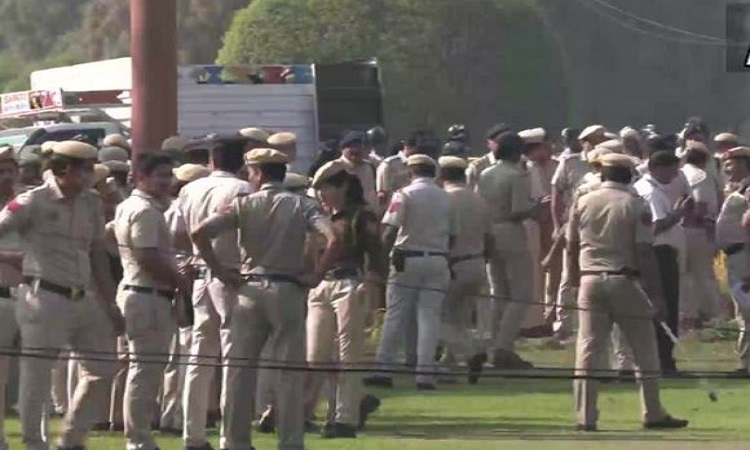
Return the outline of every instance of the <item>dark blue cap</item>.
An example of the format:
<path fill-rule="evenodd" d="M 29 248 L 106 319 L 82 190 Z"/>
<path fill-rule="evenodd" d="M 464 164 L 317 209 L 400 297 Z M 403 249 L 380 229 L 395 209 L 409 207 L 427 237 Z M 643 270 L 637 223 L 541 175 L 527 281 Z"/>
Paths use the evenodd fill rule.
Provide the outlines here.
<path fill-rule="evenodd" d="M 366 134 L 362 132 L 358 131 L 346 131 L 342 137 L 339 144 L 341 148 L 344 148 L 359 144 L 360 145 L 364 145 L 367 140 Z"/>

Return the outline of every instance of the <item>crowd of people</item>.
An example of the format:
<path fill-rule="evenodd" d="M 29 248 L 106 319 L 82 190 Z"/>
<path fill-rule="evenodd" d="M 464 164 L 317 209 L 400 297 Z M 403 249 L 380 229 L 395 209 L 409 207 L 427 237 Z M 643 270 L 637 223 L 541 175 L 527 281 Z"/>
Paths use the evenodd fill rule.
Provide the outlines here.
<path fill-rule="evenodd" d="M 83 449 L 89 429 L 124 431 L 127 449 L 156 450 L 153 430 L 182 436 L 187 450 L 210 450 L 207 428 L 220 424 L 220 449 L 251 450 L 251 423 L 261 432 L 277 432 L 280 450 L 303 450 L 305 432 L 320 431 L 325 438 L 354 438 L 381 403 L 363 387 L 394 387 L 394 374 L 411 367 L 417 391 L 430 391 L 464 370 L 473 385 L 488 365 L 505 370 L 531 370 L 534 364 L 520 357 L 515 346 L 532 305 L 544 303 L 544 319 L 562 345 L 575 344 L 577 378 L 573 384 L 579 431 L 597 430 L 597 372 L 611 367 L 623 376 L 636 376 L 641 393 L 645 428 L 683 428 L 688 422 L 671 417 L 660 404 L 657 379 L 677 372 L 672 336 L 722 317 L 736 318 L 741 326 L 739 370 L 746 375 L 750 362 L 750 338 L 743 332 L 749 311 L 741 301 L 725 302 L 720 295 L 712 261 L 723 252 L 731 287 L 747 283 L 747 189 L 750 184 L 750 150 L 729 132 L 712 136 L 701 119 L 690 119 L 679 135 L 661 135 L 651 126 L 612 133 L 600 125 L 564 130 L 559 138 L 541 128 L 516 131 L 502 123 L 486 132 L 487 154 L 471 159 L 466 127 L 452 126 L 445 146 L 430 132 L 418 131 L 394 145 L 392 154 L 384 158 L 385 130 L 349 131 L 304 176 L 288 170 L 297 155 L 295 134 L 249 127 L 196 148 L 178 135 L 165 140 L 161 150 L 131 159 L 131 147 L 122 135 L 107 136 L 99 147 L 82 139 L 0 151 L 0 350 L 0 388 L 6 384 L 12 348 L 20 348 L 19 411 L 26 450 L 49 450 L 48 418 L 56 413 L 64 417 L 57 449 Z M 385 308 L 374 366 L 365 357 L 366 329 L 377 326 L 381 308 Z M 327 400 L 328 409 L 321 428 L 314 418 L 321 400 Z M 0 450 L 9 448 L 0 432 Z"/>

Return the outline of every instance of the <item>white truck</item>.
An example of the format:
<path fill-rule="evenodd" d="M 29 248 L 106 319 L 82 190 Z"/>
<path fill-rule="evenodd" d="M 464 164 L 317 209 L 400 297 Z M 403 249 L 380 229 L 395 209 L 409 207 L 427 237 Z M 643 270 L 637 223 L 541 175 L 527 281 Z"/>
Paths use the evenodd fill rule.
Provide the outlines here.
<path fill-rule="evenodd" d="M 244 127 L 253 126 L 271 130 L 293 131 L 298 136 L 298 159 L 295 169 L 304 170 L 315 160 L 320 142 L 329 139 L 347 129 L 362 129 L 382 123 L 382 99 L 380 77 L 376 60 L 369 60 L 329 65 L 312 65 L 308 64 L 260 67 L 203 65 L 183 66 L 178 69 L 178 133 L 189 138 L 198 138 L 214 133 L 233 133 Z M 130 120 L 130 91 L 132 87 L 132 58 L 115 59 L 36 71 L 31 74 L 31 90 L 60 89 L 73 92 L 100 91 L 121 91 L 116 103 L 96 106 L 128 127 Z"/>

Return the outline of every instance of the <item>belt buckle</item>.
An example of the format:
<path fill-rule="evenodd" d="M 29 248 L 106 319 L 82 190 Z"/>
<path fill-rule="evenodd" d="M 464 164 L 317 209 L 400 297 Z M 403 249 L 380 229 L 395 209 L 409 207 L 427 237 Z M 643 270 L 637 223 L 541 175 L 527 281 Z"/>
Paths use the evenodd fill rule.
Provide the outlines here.
<path fill-rule="evenodd" d="M 83 299 L 85 295 L 85 290 L 80 288 L 74 287 L 76 288 L 71 288 L 70 299 L 71 301 L 76 302 L 77 302 Z"/>

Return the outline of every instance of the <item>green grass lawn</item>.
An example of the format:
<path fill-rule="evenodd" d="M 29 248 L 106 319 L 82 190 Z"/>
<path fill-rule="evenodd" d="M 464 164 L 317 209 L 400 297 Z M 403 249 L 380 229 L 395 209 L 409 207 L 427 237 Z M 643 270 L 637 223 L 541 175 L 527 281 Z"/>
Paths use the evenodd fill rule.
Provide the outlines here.
<path fill-rule="evenodd" d="M 713 404 L 695 380 L 664 380 L 663 385 L 663 402 L 671 414 L 691 420 L 690 429 L 671 432 L 645 432 L 640 427 L 639 404 L 634 385 L 612 384 L 602 386 L 599 406 L 601 411 L 600 432 L 583 434 L 572 431 L 575 421 L 570 380 L 522 380 L 482 379 L 479 385 L 441 385 L 439 391 L 425 393 L 415 391 L 409 377 L 399 377 L 396 389 L 371 391 L 383 399 L 383 405 L 357 440 L 323 440 L 314 435 L 308 435 L 307 446 L 312 450 L 363 450 L 388 449 L 409 450 L 540 449 L 549 450 L 626 449 L 639 447 L 645 450 L 748 449 L 750 436 L 750 380 L 720 380 L 711 382 L 719 391 L 719 401 Z M 733 343 L 728 341 L 707 343 L 692 339 L 687 346 L 690 363 L 681 360 L 681 367 L 704 370 L 731 370 L 736 366 Z M 541 366 L 571 366 L 572 350 L 552 350 L 539 341 L 522 344 L 522 354 Z M 87 445 L 90 450 L 119 450 L 124 448 L 124 438 L 115 434 L 94 434 Z M 7 427 L 11 438 L 11 449 L 21 449 L 17 421 L 11 420 Z M 276 449 L 275 439 L 254 435 L 257 450 Z M 161 450 L 183 449 L 179 439 L 158 437 Z"/>

